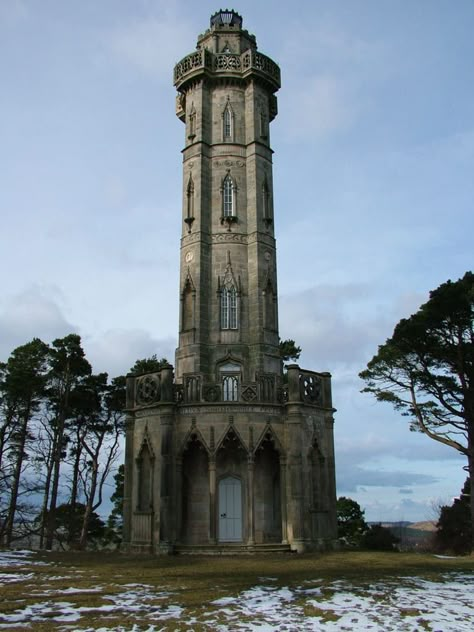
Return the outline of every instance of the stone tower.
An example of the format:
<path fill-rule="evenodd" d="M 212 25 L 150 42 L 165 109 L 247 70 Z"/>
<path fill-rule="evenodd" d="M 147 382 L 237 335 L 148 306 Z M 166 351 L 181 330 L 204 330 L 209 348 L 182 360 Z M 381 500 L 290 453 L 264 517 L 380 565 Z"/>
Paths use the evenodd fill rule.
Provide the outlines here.
<path fill-rule="evenodd" d="M 333 419 L 330 374 L 302 370 L 291 364 L 284 376 L 279 351 L 276 251 L 274 232 L 272 158 L 270 123 L 277 114 L 276 92 L 280 87 L 280 69 L 272 60 L 258 51 L 255 37 L 242 28 L 242 19 L 235 11 L 221 10 L 211 17 L 210 28 L 198 38 L 197 49 L 175 65 L 176 114 L 185 125 L 185 145 L 183 151 L 183 221 L 180 256 L 180 300 L 179 341 L 174 367 L 166 366 L 157 372 L 128 377 L 124 535 L 125 549 L 163 551 L 194 549 L 284 547 L 299 551 L 330 546 L 336 536 Z"/>

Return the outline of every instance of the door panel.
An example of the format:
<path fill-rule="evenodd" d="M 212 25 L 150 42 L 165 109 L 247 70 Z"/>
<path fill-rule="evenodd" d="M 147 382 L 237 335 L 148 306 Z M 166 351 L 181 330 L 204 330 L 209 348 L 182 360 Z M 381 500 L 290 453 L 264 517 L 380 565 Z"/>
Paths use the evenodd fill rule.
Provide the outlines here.
<path fill-rule="evenodd" d="M 234 477 L 228 477 L 220 480 L 219 485 L 219 541 L 242 541 L 242 504 L 241 481 Z"/>

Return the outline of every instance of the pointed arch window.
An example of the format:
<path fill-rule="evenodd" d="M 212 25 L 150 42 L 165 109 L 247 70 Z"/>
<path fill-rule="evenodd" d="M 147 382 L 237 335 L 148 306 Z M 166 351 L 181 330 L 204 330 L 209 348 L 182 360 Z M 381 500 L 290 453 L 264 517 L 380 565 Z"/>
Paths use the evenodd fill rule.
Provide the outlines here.
<path fill-rule="evenodd" d="M 196 133 L 196 111 L 194 107 L 193 103 L 189 114 L 188 139 L 192 139 L 195 137 Z"/>
<path fill-rule="evenodd" d="M 267 228 L 273 222 L 272 217 L 270 199 L 270 192 L 266 176 L 265 175 L 264 181 L 262 185 L 262 210 L 263 220 Z"/>
<path fill-rule="evenodd" d="M 232 376 L 228 375 L 223 377 L 222 388 L 223 386 L 223 401 L 238 401 L 238 379 L 236 376 Z"/>
<path fill-rule="evenodd" d="M 234 362 L 227 362 L 219 367 L 219 372 L 221 377 L 223 401 L 238 401 L 239 397 L 239 387 L 241 371 L 240 365 Z"/>
<path fill-rule="evenodd" d="M 234 185 L 232 179 L 229 174 L 224 178 L 223 185 L 223 217 L 232 217 L 235 215 L 234 200 Z"/>
<path fill-rule="evenodd" d="M 190 175 L 186 189 L 186 216 L 184 220 L 188 227 L 188 232 L 192 232 L 191 231 L 192 224 L 194 220 L 194 183 L 191 175 Z"/>
<path fill-rule="evenodd" d="M 265 139 L 268 135 L 267 117 L 263 109 L 261 109 L 259 113 L 259 127 L 260 137 Z"/>
<path fill-rule="evenodd" d="M 222 123 L 223 141 L 232 141 L 234 136 L 234 114 L 229 102 L 228 101 L 224 109 L 222 117 L 223 118 Z"/>
<path fill-rule="evenodd" d="M 185 331 L 191 330 L 194 326 L 194 312 L 195 292 L 192 287 L 190 282 L 188 281 L 185 286 L 184 290 L 182 294 L 182 330 Z"/>
<path fill-rule="evenodd" d="M 221 293 L 221 329 L 238 329 L 238 307 L 237 292 L 234 286 L 224 287 Z"/>
<path fill-rule="evenodd" d="M 153 456 L 147 443 L 145 442 L 142 446 L 137 462 L 138 474 L 138 488 L 137 511 L 148 512 L 153 509 L 153 493 L 152 486 L 154 461 Z"/>

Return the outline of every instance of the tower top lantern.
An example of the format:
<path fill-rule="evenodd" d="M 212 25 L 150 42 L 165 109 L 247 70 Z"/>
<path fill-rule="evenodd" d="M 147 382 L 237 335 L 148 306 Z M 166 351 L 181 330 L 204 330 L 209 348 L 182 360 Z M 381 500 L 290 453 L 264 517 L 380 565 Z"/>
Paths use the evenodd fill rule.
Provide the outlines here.
<path fill-rule="evenodd" d="M 240 30 L 242 27 L 242 17 L 236 12 L 232 9 L 221 9 L 210 17 L 210 24 L 211 28 L 220 27 L 238 27 Z"/>

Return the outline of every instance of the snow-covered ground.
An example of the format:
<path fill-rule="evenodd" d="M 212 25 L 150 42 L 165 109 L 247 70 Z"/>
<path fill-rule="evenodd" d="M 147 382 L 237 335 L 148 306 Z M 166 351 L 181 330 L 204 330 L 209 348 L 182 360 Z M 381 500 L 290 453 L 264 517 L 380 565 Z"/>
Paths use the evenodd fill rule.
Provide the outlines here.
<path fill-rule="evenodd" d="M 254 587 L 237 595 L 231 595 L 211 601 L 199 617 L 180 604 L 176 594 L 165 589 L 138 583 L 121 585 L 119 590 L 113 594 L 107 594 L 108 587 L 99 585 L 86 589 L 73 586 L 78 570 L 74 569 L 74 574 L 50 576 L 44 586 L 28 582 L 33 578 L 32 567 L 46 564 L 35 560 L 34 553 L 27 551 L 0 552 L 0 588 L 10 582 L 25 582 L 24 588 L 30 597 L 38 598 L 35 604 L 17 608 L 14 613 L 7 614 L 0 612 L 0 629 L 34 629 L 35 622 L 49 621 L 52 629 L 73 632 L 156 632 L 164 630 L 192 630 L 196 627 L 223 632 L 229 631 L 292 632 L 329 630 L 350 631 L 362 630 L 404 632 L 451 632 L 472 631 L 474 627 L 474 573 L 451 572 L 440 575 L 437 581 L 414 577 L 388 579 L 368 585 L 343 580 L 330 582 L 317 578 L 298 585 L 282 587 L 276 577 L 260 577 Z M 103 604 L 92 608 L 76 605 L 66 599 L 81 592 L 100 594 Z M 107 627 L 107 617 L 125 614 L 129 622 L 135 616 L 140 623 L 114 627 Z M 95 628 L 81 626 L 81 618 L 92 611 L 99 619 L 101 627 Z M 54 589 L 54 580 L 71 580 L 71 586 L 66 589 Z"/>

